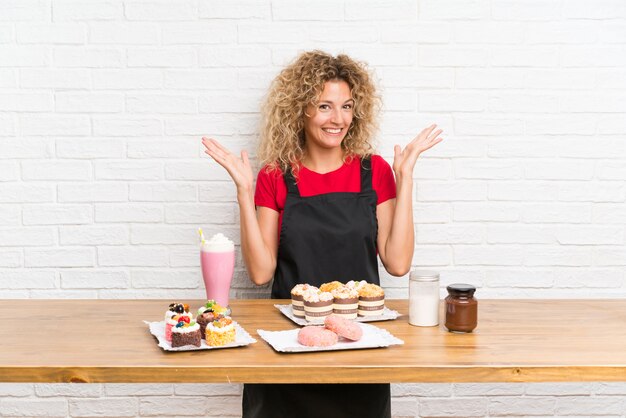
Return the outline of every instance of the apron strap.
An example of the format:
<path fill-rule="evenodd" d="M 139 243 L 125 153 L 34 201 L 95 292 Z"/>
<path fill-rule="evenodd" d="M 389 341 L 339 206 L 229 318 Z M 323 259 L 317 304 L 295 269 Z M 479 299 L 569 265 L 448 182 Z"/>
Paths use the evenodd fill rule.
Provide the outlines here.
<path fill-rule="evenodd" d="M 296 181 L 292 173 L 291 168 L 287 168 L 284 173 L 283 175 L 287 188 L 288 194 L 294 195 L 298 197 L 300 197 L 300 193 L 296 183 Z"/>
<path fill-rule="evenodd" d="M 361 181 L 361 193 L 366 193 L 372 191 L 372 177 L 371 160 L 369 156 L 361 158 L 361 165 L 360 173 Z"/>

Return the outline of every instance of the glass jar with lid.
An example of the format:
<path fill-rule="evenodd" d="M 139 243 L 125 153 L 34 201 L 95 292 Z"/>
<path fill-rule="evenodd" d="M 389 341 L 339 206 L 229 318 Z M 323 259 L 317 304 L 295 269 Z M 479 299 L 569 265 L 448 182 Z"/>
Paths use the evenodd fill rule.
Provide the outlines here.
<path fill-rule="evenodd" d="M 473 296 L 476 290 L 475 286 L 468 284 L 452 284 L 447 287 L 448 295 L 445 299 L 446 311 L 445 327 L 452 332 L 457 332 L 466 333 L 471 332 L 477 327 L 477 311 L 478 305 L 477 301 Z"/>
<path fill-rule="evenodd" d="M 439 307 L 440 303 L 439 286 L 439 273 L 435 271 L 425 270 L 415 270 L 410 273 L 409 292 L 409 324 L 417 326 L 436 326 L 439 322 Z"/>

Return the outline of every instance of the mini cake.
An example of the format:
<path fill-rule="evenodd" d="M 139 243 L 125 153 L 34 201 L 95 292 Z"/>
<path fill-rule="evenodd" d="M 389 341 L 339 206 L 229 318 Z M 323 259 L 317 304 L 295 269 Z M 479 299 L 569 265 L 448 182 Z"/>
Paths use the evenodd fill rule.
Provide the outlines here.
<path fill-rule="evenodd" d="M 201 347 L 201 341 L 200 326 L 196 322 L 192 321 L 188 322 L 180 321 L 176 326 L 172 328 L 172 337 L 171 344 L 173 348 L 180 347 L 188 345 L 193 345 L 197 347 Z"/>
<path fill-rule="evenodd" d="M 346 286 L 342 286 L 333 290 L 332 293 L 334 299 L 333 304 L 333 313 L 348 319 L 357 319 L 359 300 L 359 295 L 357 291 Z"/>
<path fill-rule="evenodd" d="M 304 307 L 304 303 L 303 294 L 312 290 L 315 291 L 319 290 L 315 287 L 307 284 L 298 284 L 291 290 L 292 310 L 294 317 L 305 318 Z"/>
<path fill-rule="evenodd" d="M 324 318 L 333 313 L 333 297 L 331 293 L 327 292 L 305 292 L 303 296 L 304 300 L 304 307 L 305 319 L 310 322 L 323 322 Z"/>
<path fill-rule="evenodd" d="M 192 315 L 189 311 L 189 307 L 187 304 L 175 303 L 171 303 L 168 310 L 165 314 L 165 337 L 167 341 L 172 342 L 172 337 L 171 333 L 172 331 L 172 327 L 177 325 L 181 317 L 187 317 L 189 323 L 193 319 Z"/>
<path fill-rule="evenodd" d="M 229 317 L 224 317 L 209 323 L 206 327 L 206 336 L 205 334 L 206 343 L 210 346 L 222 346 L 235 341 L 236 331 L 232 319 Z"/>
<path fill-rule="evenodd" d="M 340 288 L 344 286 L 345 285 L 338 281 L 333 281 L 331 282 L 322 284 L 319 288 L 321 292 L 331 292 L 336 289 Z"/>
<path fill-rule="evenodd" d="M 196 320 L 200 326 L 201 334 L 202 338 L 205 338 L 206 327 L 209 323 L 219 319 L 225 316 L 226 309 L 217 303 L 213 300 L 209 300 L 205 305 L 199 308 L 197 312 L 197 316 Z"/>
<path fill-rule="evenodd" d="M 338 335 L 334 332 L 321 326 L 306 326 L 299 330 L 297 340 L 302 345 L 312 347 L 325 347 L 335 345 L 338 341 Z"/>
<path fill-rule="evenodd" d="M 371 283 L 367 283 L 360 287 L 358 291 L 359 295 L 358 316 L 377 316 L 382 314 L 384 309 L 384 290 L 379 286 Z"/>

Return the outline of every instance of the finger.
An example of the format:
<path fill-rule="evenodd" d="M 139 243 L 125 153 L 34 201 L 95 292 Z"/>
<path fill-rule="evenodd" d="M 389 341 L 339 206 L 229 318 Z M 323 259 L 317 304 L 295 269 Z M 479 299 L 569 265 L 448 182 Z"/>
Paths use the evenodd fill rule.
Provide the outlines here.
<path fill-rule="evenodd" d="M 401 155 L 401 148 L 400 146 L 396 144 L 394 147 L 394 159 L 399 159 Z"/>
<path fill-rule="evenodd" d="M 250 165 L 249 160 L 248 154 L 246 150 L 242 150 L 241 153 L 241 158 L 245 166 L 249 166 Z"/>
<path fill-rule="evenodd" d="M 217 141 L 215 139 L 211 139 L 211 143 L 213 144 L 220 150 L 226 154 L 230 154 L 230 151 Z"/>
<path fill-rule="evenodd" d="M 443 141 L 443 138 L 438 138 L 432 142 L 428 144 L 424 147 L 423 151 L 425 151 L 433 147 L 442 141 Z"/>
<path fill-rule="evenodd" d="M 427 137 L 430 136 L 430 135 L 437 126 L 436 124 L 432 124 L 432 125 L 426 128 L 421 132 L 419 136 L 423 136 Z"/>
<path fill-rule="evenodd" d="M 443 131 L 444 130 L 440 129 L 433 133 L 434 134 L 429 135 L 429 139 L 433 139 L 439 136 Z"/>

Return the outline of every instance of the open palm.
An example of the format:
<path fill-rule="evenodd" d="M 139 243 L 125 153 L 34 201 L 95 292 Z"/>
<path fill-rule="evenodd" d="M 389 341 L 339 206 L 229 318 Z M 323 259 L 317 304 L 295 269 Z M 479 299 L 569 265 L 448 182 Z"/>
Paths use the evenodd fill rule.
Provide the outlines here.
<path fill-rule="evenodd" d="M 438 126 L 434 124 L 422 130 L 403 150 L 399 145 L 395 145 L 394 150 L 394 156 L 393 169 L 397 176 L 407 176 L 411 177 L 418 157 L 423 152 L 431 148 L 443 140 L 444 139 L 438 136 L 443 132 L 441 129 L 435 130 Z"/>

